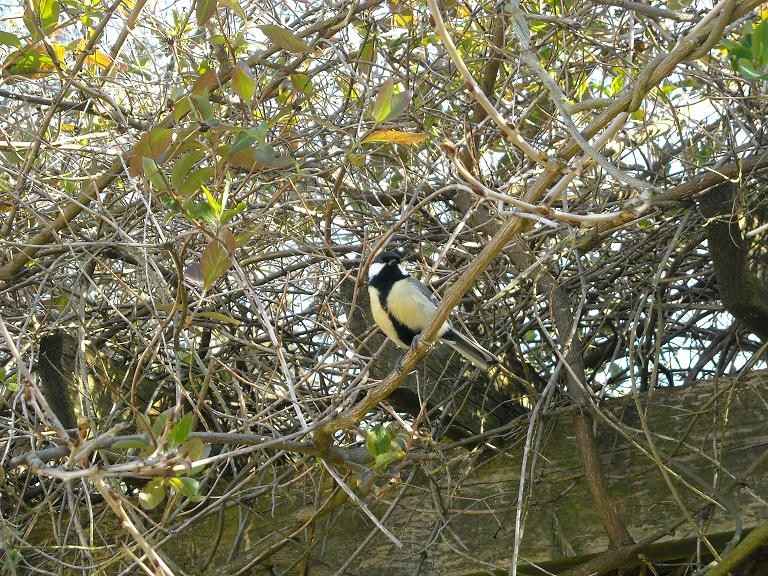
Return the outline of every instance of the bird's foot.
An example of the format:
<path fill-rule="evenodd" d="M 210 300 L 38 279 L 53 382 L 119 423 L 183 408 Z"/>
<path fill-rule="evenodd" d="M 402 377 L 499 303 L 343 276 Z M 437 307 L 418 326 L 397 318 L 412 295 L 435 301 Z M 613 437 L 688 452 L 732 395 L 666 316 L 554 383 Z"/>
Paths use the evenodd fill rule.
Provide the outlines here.
<path fill-rule="evenodd" d="M 413 338 L 410 344 L 411 349 L 414 350 L 418 347 L 418 344 L 420 340 L 420 334 L 416 334 Z"/>
<path fill-rule="evenodd" d="M 407 356 L 408 352 L 406 352 L 398 358 L 395 364 L 395 368 L 398 372 L 402 372 L 404 358 Z M 420 339 L 420 334 L 416 334 L 413 338 L 410 345 L 411 350 L 415 350 L 418 346 Z"/>

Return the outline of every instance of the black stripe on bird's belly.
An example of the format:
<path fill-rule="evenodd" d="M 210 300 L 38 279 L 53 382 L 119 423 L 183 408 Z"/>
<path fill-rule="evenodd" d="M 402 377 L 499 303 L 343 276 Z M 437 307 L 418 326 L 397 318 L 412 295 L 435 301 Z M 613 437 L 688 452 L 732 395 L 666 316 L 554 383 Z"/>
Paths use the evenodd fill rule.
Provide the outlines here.
<path fill-rule="evenodd" d="M 385 303 L 382 304 L 388 315 L 397 333 L 398 337 L 405 346 L 411 346 L 414 339 L 419 333 L 405 325 L 392 316 Z"/>

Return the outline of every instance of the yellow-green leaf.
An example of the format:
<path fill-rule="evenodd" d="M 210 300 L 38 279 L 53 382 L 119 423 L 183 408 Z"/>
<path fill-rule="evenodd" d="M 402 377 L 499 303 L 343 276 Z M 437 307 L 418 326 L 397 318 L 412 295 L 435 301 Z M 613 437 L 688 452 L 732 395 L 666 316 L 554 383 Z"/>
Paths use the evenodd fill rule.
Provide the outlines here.
<path fill-rule="evenodd" d="M 17 48 L 19 48 L 22 46 L 21 42 L 17 36 L 11 33 L 4 31 L 0 31 L 0 45 L 5 45 Z"/>
<path fill-rule="evenodd" d="M 376 45 L 375 38 L 371 38 L 365 42 L 360 51 L 358 69 L 362 74 L 367 76 L 371 69 L 372 64 L 376 62 L 376 51 L 375 53 Z"/>
<path fill-rule="evenodd" d="M 197 314 L 198 317 L 206 318 L 220 322 L 226 324 L 236 325 L 240 325 L 241 321 L 237 319 L 222 313 L 211 311 L 205 311 Z"/>
<path fill-rule="evenodd" d="M 299 38 L 290 30 L 281 26 L 272 24 L 265 24 L 258 27 L 271 41 L 277 47 L 292 53 L 298 53 L 310 50 L 311 48 L 308 44 Z"/>
<path fill-rule="evenodd" d="M 56 72 L 56 65 L 44 46 L 28 46 L 10 53 L 3 62 L 2 67 L 3 76 L 16 75 L 31 79 L 36 79 L 46 77 Z M 60 44 L 52 44 L 53 50 L 59 62 L 63 60 L 66 51 L 66 47 Z"/>
<path fill-rule="evenodd" d="M 222 207 L 215 197 L 214 197 L 209 188 L 203 185 L 202 188 L 207 201 L 216 216 L 220 215 L 222 211 Z"/>
<path fill-rule="evenodd" d="M 208 289 L 217 280 L 227 272 L 231 265 L 231 259 L 227 251 L 219 240 L 214 239 L 209 244 L 201 256 L 200 263 L 205 288 Z"/>
<path fill-rule="evenodd" d="M 381 454 L 388 452 L 391 445 L 392 438 L 388 430 L 381 424 L 377 424 L 367 432 L 365 439 L 365 446 L 369 454 L 375 457 Z"/>
<path fill-rule="evenodd" d="M 234 69 L 232 75 L 232 85 L 235 92 L 240 99 L 246 104 L 250 104 L 255 93 L 256 87 L 256 81 L 252 76 L 250 70 L 246 64 L 240 62 Z"/>
<path fill-rule="evenodd" d="M 412 145 L 421 143 L 428 138 L 428 135 L 424 133 L 412 133 L 393 130 L 380 130 L 373 132 L 364 138 L 362 142 L 365 143 L 378 142 L 394 144 Z"/>
<path fill-rule="evenodd" d="M 58 0 L 32 0 L 31 5 L 33 12 L 29 10 L 29 5 L 27 5 L 23 16 L 23 20 L 27 28 L 34 39 L 39 39 L 40 35 L 35 24 L 35 20 L 39 21 L 40 27 L 46 36 L 55 29 L 58 23 L 60 8 Z"/>
<path fill-rule="evenodd" d="M 388 78 L 383 84 L 380 89 L 373 105 L 372 114 L 376 122 L 379 123 L 383 122 L 390 114 L 392 107 L 392 102 L 394 91 L 394 82 L 392 78 Z"/>
<path fill-rule="evenodd" d="M 159 505 L 164 500 L 165 496 L 164 482 L 162 477 L 156 477 L 149 481 L 139 492 L 139 502 L 142 507 L 147 510 L 153 509 Z"/>
<path fill-rule="evenodd" d="M 176 492 L 181 494 L 193 501 L 200 501 L 201 498 L 198 496 L 199 482 L 193 478 L 185 477 L 177 477 L 169 479 L 168 483 Z"/>
<path fill-rule="evenodd" d="M 309 76 L 305 74 L 299 73 L 290 75 L 291 82 L 294 88 L 302 93 L 306 96 L 310 96 L 314 91 L 314 86 Z"/>
<path fill-rule="evenodd" d="M 231 10 L 241 17 L 244 22 L 247 22 L 248 19 L 243 9 L 237 0 L 219 0 L 219 4 L 223 7 Z"/>

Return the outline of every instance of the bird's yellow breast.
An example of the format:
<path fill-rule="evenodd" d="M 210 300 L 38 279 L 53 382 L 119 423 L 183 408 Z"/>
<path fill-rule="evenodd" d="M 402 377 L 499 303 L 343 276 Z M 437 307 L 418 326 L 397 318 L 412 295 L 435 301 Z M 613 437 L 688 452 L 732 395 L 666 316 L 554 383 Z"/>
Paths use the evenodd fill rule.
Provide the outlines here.
<path fill-rule="evenodd" d="M 411 285 L 405 280 L 394 284 L 387 297 L 387 307 L 392 315 L 409 328 L 418 333 L 422 331 L 434 318 L 436 307 L 429 297 Z"/>

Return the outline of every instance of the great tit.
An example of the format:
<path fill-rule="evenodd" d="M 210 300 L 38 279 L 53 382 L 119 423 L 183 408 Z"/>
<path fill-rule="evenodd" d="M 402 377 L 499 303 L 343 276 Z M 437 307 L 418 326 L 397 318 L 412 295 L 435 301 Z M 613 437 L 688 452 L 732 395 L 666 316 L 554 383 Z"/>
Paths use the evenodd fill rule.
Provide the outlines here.
<path fill-rule="evenodd" d="M 407 349 L 414 344 L 414 339 L 430 324 L 436 313 L 438 302 L 427 287 L 409 275 L 400 264 L 401 258 L 396 252 L 386 251 L 377 255 L 370 267 L 368 288 L 372 314 L 378 326 L 397 346 Z M 440 329 L 437 336 L 467 359 L 483 369 L 487 369 L 492 365 L 498 363 L 497 357 L 485 349 L 472 339 L 458 332 L 450 323 L 446 322 Z"/>

